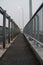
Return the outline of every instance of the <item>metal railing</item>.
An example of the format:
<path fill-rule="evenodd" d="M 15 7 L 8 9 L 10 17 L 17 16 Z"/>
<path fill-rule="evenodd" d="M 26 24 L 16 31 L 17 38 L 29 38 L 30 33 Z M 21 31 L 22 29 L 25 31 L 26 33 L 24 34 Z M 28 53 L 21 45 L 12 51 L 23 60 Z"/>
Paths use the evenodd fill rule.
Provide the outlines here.
<path fill-rule="evenodd" d="M 3 42 L 2 46 L 3 44 L 3 48 L 5 48 L 6 41 L 7 39 L 8 43 L 10 43 L 10 39 L 13 40 L 14 36 L 18 34 L 20 31 L 20 29 L 19 28 L 13 20 L 14 19 L 10 19 L 12 18 L 7 14 L 5 10 L 0 7 L 0 13 L 3 17 L 2 21 L 3 19 L 3 24 L 4 25 L 0 26 L 0 45 L 2 41 Z M 6 18 L 8 21 L 8 27 L 6 27 L 6 21 L 7 23 Z M 1 18 L 0 17 L 0 19 L 1 19 Z M 1 22 L 1 21 L 0 20 L 0 22 Z"/>
<path fill-rule="evenodd" d="M 34 40 L 38 43 L 36 44 L 41 44 L 39 45 L 43 46 L 43 2 L 36 12 L 32 17 L 30 21 L 28 22 L 24 28 L 23 33 L 25 34 L 27 34 L 31 37 L 29 38 L 33 38 L 33 40 Z"/>

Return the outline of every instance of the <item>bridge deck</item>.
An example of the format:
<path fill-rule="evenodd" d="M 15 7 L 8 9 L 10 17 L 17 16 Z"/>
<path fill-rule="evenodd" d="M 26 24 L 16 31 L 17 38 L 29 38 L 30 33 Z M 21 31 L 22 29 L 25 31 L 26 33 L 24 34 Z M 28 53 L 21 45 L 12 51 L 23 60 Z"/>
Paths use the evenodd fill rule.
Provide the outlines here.
<path fill-rule="evenodd" d="M 32 50 L 31 50 L 29 45 L 25 38 L 22 34 L 19 34 L 17 38 L 14 42 L 9 48 L 0 61 L 0 65 L 40 65 L 38 61 L 34 55 L 33 54 Z"/>

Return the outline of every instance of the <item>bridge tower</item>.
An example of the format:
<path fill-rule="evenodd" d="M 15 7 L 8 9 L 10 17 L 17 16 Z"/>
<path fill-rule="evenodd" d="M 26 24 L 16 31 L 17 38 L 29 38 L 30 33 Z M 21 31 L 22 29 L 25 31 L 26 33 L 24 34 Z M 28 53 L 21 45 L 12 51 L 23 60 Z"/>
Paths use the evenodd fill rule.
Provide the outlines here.
<path fill-rule="evenodd" d="M 32 14 L 32 0 L 29 0 L 29 16 L 31 20 Z"/>

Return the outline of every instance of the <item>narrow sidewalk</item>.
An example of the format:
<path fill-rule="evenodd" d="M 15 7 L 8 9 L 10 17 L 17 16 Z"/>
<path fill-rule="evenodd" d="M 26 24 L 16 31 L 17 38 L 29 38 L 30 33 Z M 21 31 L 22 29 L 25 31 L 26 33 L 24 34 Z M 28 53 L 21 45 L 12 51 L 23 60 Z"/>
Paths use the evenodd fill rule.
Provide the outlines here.
<path fill-rule="evenodd" d="M 30 46 L 29 46 L 27 41 L 23 35 L 24 34 L 19 34 L 17 38 L 14 42 L 9 48 L 0 61 L 0 65 L 40 65 L 38 61 L 35 56 L 34 57 L 32 50 L 31 52 Z"/>

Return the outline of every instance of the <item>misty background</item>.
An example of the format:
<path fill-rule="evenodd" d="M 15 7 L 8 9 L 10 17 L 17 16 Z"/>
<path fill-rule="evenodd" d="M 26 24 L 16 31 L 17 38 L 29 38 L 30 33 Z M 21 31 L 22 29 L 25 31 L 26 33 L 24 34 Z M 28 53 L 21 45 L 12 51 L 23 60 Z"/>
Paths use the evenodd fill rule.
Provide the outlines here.
<path fill-rule="evenodd" d="M 29 20 L 29 0 L 0 0 L 0 5 L 5 11 L 6 9 L 6 11 L 11 17 L 20 28 L 21 29 L 23 29 L 25 25 L 26 25 Z M 43 0 L 32 0 L 32 16 L 41 4 L 43 1 Z M 3 24 L 3 22 L 2 19 L 3 17 L 0 13 L 0 26 L 4 25 Z M 5 21 L 7 21 L 6 26 L 8 26 L 8 20 Z"/>

